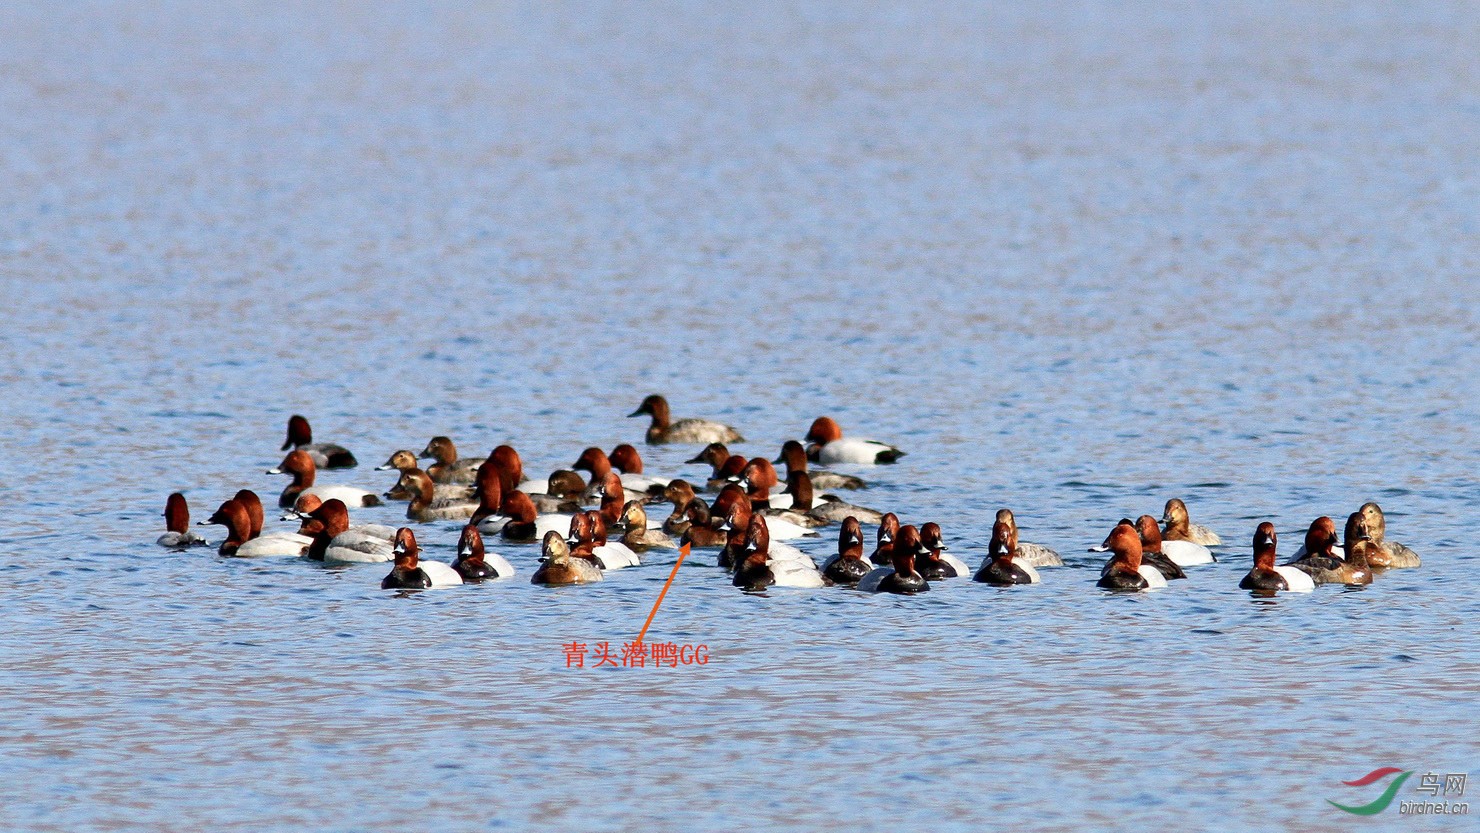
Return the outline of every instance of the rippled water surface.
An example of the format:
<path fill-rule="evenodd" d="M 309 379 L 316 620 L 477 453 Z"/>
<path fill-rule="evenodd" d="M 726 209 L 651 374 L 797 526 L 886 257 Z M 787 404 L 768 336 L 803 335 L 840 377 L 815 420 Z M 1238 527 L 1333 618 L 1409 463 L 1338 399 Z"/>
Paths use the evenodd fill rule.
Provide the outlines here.
<path fill-rule="evenodd" d="M 1370 800 L 1339 783 L 1381 766 L 1448 773 L 1474 769 L 1476 672 L 1480 225 L 1480 14 L 1467 3 L 995 4 L 486 4 L 149 3 L 10 3 L 0 10 L 0 244 L 4 499 L 0 828 L 14 830 L 656 829 L 1331 829 L 1349 822 L 1324 799 Z M 329 569 L 296 560 L 228 560 L 156 547 L 164 496 L 185 491 L 197 520 L 242 486 L 273 496 L 283 421 L 298 411 L 363 465 L 322 479 L 383 490 L 382 458 L 447 433 L 471 453 L 513 442 L 535 473 L 569 465 L 583 447 L 641 438 L 628 413 L 649 391 L 744 430 L 740 453 L 769 455 L 821 413 L 910 452 L 855 501 L 942 526 L 956 551 L 977 560 L 997 506 L 1014 507 L 1025 535 L 1070 556 L 1038 586 L 1005 591 L 954 581 L 914 599 L 795 589 L 743 596 L 698 551 L 671 590 L 648 639 L 709 645 L 705 667 L 566 670 L 562 643 L 629 642 L 654 602 L 672 556 L 587 588 L 531 587 L 532 549 L 504 548 L 523 578 L 398 598 L 377 588 L 384 566 Z M 1388 509 L 1388 532 L 1423 555 L 1423 569 L 1386 575 L 1369 589 L 1255 600 L 1237 589 L 1255 524 L 1274 520 L 1290 553 L 1315 515 L 1343 516 L 1371 498 Z M 1150 596 L 1107 596 L 1093 587 L 1099 557 L 1084 552 L 1121 516 L 1155 512 L 1174 495 L 1229 541 L 1221 562 Z M 695 477 L 691 447 L 645 448 L 649 471 Z M 418 527 L 429 557 L 450 560 L 456 524 Z M 1461 829 L 1464 820 L 1408 818 L 1419 829 Z M 356 513 L 357 520 L 396 522 L 396 505 Z"/>

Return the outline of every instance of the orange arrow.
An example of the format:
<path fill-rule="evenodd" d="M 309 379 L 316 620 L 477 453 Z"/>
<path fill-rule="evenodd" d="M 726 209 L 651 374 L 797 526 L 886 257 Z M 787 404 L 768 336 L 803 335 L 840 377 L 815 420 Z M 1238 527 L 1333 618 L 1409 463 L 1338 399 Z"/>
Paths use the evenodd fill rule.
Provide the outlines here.
<path fill-rule="evenodd" d="M 636 643 L 642 645 L 646 632 L 653 621 L 665 597 L 677 574 L 680 567 L 690 550 L 690 544 L 684 544 L 680 549 L 680 555 L 642 628 L 637 637 Z"/>

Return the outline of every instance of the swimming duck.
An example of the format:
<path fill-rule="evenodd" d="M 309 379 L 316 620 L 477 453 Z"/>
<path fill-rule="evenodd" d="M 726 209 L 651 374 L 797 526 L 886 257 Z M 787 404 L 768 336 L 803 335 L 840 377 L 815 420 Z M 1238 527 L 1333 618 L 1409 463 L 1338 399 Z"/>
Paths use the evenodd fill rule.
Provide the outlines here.
<path fill-rule="evenodd" d="M 1261 522 L 1256 529 L 1253 539 L 1253 549 L 1254 565 L 1250 572 L 1240 581 L 1239 588 L 1269 593 L 1280 590 L 1292 592 L 1310 592 L 1315 586 L 1311 576 L 1293 567 L 1275 565 L 1277 538 L 1273 524 L 1269 522 Z"/>
<path fill-rule="evenodd" d="M 1166 580 L 1186 579 L 1186 574 L 1175 562 L 1162 553 L 1160 549 L 1163 543 L 1155 519 L 1146 514 L 1134 521 L 1123 519 L 1118 523 L 1131 525 L 1137 531 L 1141 546 L 1140 566 L 1156 570 Z M 1104 542 L 1097 547 L 1091 547 L 1090 552 L 1103 552 L 1111 550 L 1111 539 L 1108 535 Z M 1113 557 L 1102 566 L 1102 578 L 1116 568 L 1117 560 Z"/>
<path fill-rule="evenodd" d="M 893 545 L 900 528 L 897 516 L 893 512 L 883 514 L 877 532 L 877 546 L 870 559 L 875 566 L 892 566 Z"/>
<path fill-rule="evenodd" d="M 610 465 L 622 475 L 624 484 L 629 489 L 645 492 L 654 496 L 660 495 L 671 479 L 645 475 L 643 471 L 644 466 L 640 453 L 633 445 L 624 443 L 615 446 L 608 456 Z"/>
<path fill-rule="evenodd" d="M 463 580 L 456 570 L 439 562 L 422 562 L 419 558 L 420 551 L 411 529 L 403 527 L 397 530 L 393 551 L 394 557 L 394 568 L 382 581 L 382 589 L 406 589 L 461 585 Z"/>
<path fill-rule="evenodd" d="M 467 520 L 473 517 L 481 507 L 487 509 L 483 500 L 455 499 L 436 499 L 433 481 L 426 473 L 418 469 L 403 473 L 402 477 L 412 491 L 413 496 L 406 513 L 406 518 L 419 522 L 426 522 L 438 520 Z"/>
<path fill-rule="evenodd" d="M 645 398 L 637 410 L 627 416 L 634 417 L 645 415 L 651 416 L 651 423 L 646 433 L 647 444 L 679 443 L 744 442 L 743 437 L 733 428 L 714 421 L 693 418 L 671 421 L 668 402 L 661 395 L 653 394 Z"/>
<path fill-rule="evenodd" d="M 1016 529 L 1006 521 L 998 519 L 994 525 L 988 553 L 973 578 L 977 582 L 998 586 L 1039 583 L 1040 576 L 1031 564 L 1019 560 L 1018 555 L 1021 546 L 1016 540 Z"/>
<path fill-rule="evenodd" d="M 822 523 L 840 522 L 848 517 L 855 517 L 862 523 L 879 524 L 884 516 L 876 510 L 850 504 L 833 495 L 825 495 L 820 499 L 816 498 L 811 477 L 805 470 L 794 470 L 789 474 L 785 492 L 791 498 L 791 511 L 805 514 Z M 805 526 L 814 526 L 819 524 L 793 521 Z"/>
<path fill-rule="evenodd" d="M 670 502 L 674 508 L 662 525 L 662 530 L 670 535 L 683 535 L 694 521 L 701 516 L 705 522 L 708 517 L 708 507 L 703 501 L 699 500 L 691 484 L 682 479 L 674 479 L 664 489 L 663 500 Z"/>
<path fill-rule="evenodd" d="M 826 464 L 845 463 L 870 465 L 894 463 L 905 454 L 899 449 L 876 441 L 844 437 L 840 426 L 829 417 L 819 417 L 813 423 L 804 439 L 811 444 L 807 449 L 807 459 Z"/>
<path fill-rule="evenodd" d="M 1379 505 L 1374 502 L 1367 502 L 1359 510 L 1365 521 L 1365 525 L 1371 540 L 1375 547 L 1375 551 L 1369 555 L 1368 560 L 1372 567 L 1380 569 L 1413 568 L 1421 566 L 1420 558 L 1415 552 L 1403 544 L 1387 541 L 1385 537 L 1385 517 Z"/>
<path fill-rule="evenodd" d="M 969 567 L 959 558 L 946 552 L 949 548 L 943 543 L 941 527 L 932 521 L 920 527 L 921 546 L 915 568 L 927 581 L 940 580 L 956 577 L 966 577 L 972 574 Z"/>
<path fill-rule="evenodd" d="M 626 490 L 624 494 L 618 497 L 618 501 L 633 500 L 644 500 L 651 496 L 662 493 L 662 485 L 656 480 L 638 475 L 633 476 L 635 485 L 628 486 L 627 477 L 618 474 L 607 455 L 598 447 L 587 447 L 572 466 L 573 470 L 590 472 L 591 478 L 586 494 L 588 498 L 594 495 L 598 496 L 597 492 L 608 480 L 609 476 L 616 476 Z"/>
<path fill-rule="evenodd" d="M 589 511 L 576 514 L 572 519 L 567 538 L 572 554 L 590 558 L 604 571 L 640 566 L 641 562 L 637 554 L 620 542 L 609 542 L 606 522 L 599 512 Z"/>
<path fill-rule="evenodd" d="M 1020 565 L 1025 564 L 1034 568 L 1045 567 L 1063 566 L 1062 557 L 1055 551 L 1044 545 L 1019 541 L 1019 531 L 1015 521 L 1014 513 L 1008 507 L 997 510 L 995 521 L 1007 524 L 1016 547 L 1013 556 L 1013 563 Z"/>
<path fill-rule="evenodd" d="M 1096 586 L 1112 590 L 1135 591 L 1162 588 L 1166 587 L 1166 581 L 1161 572 L 1149 565 L 1141 563 L 1142 553 L 1141 537 L 1133 525 L 1127 520 L 1122 520 L 1106 538 L 1106 545 L 1113 554 L 1109 568 L 1103 572 Z"/>
<path fill-rule="evenodd" d="M 915 570 L 915 559 L 921 548 L 921 541 L 918 530 L 912 524 L 900 527 L 898 534 L 894 539 L 891 556 L 892 566 L 876 568 L 859 581 L 857 589 L 864 592 L 886 592 L 909 595 L 930 590 L 930 585 L 922 575 Z"/>
<path fill-rule="evenodd" d="M 156 540 L 159 545 L 172 548 L 180 548 L 207 544 L 206 540 L 189 528 L 189 509 L 183 494 L 177 492 L 169 495 L 163 515 L 166 521 L 167 531 Z"/>
<path fill-rule="evenodd" d="M 1184 541 L 1208 547 L 1222 545 L 1221 537 L 1205 526 L 1191 523 L 1186 505 L 1181 499 L 1173 498 L 1167 501 L 1164 508 L 1162 537 L 1164 542 L 1180 542 Z"/>
<path fill-rule="evenodd" d="M 357 524 L 349 527 L 333 537 L 330 547 L 356 550 L 368 557 L 362 558 L 357 557 L 342 559 L 364 562 L 381 562 L 391 560 L 391 553 L 396 533 L 396 528 L 380 524 Z M 323 503 L 315 494 L 301 494 L 293 509 L 283 515 L 283 520 L 313 521 L 315 513 Z"/>
<path fill-rule="evenodd" d="M 868 484 L 860 478 L 822 470 L 809 470 L 806 451 L 802 444 L 795 440 L 788 440 L 783 445 L 780 455 L 772 462 L 787 465 L 788 477 L 794 472 L 807 472 L 814 488 L 819 490 L 842 489 L 856 490 L 866 488 Z"/>
<path fill-rule="evenodd" d="M 396 451 L 383 465 L 376 467 L 376 471 L 396 470 L 402 474 L 411 470 L 419 469 L 417 457 L 409 450 L 404 449 Z M 434 478 L 434 499 L 467 499 L 473 496 L 473 488 L 469 484 L 459 483 L 436 483 Z M 414 494 L 403 475 L 395 485 L 381 495 L 390 500 L 410 501 Z"/>
<path fill-rule="evenodd" d="M 511 564 L 503 557 L 495 553 L 486 553 L 482 537 L 476 526 L 470 524 L 464 527 L 459 540 L 456 559 L 450 567 L 466 582 L 470 582 L 511 577 L 516 572 Z"/>
<path fill-rule="evenodd" d="M 639 554 L 654 548 L 677 549 L 679 545 L 661 529 L 651 529 L 642 502 L 634 500 L 626 503 L 623 507 L 620 522 L 623 533 L 620 541 L 634 552 Z"/>
<path fill-rule="evenodd" d="M 542 542 L 542 563 L 532 576 L 531 584 L 563 585 L 595 582 L 604 580 L 603 573 L 593 560 L 582 556 L 572 555 L 569 549 L 567 539 L 559 532 L 552 531 L 546 534 Z"/>
<path fill-rule="evenodd" d="M 791 495 L 770 496 L 770 490 L 779 484 L 777 473 L 773 465 L 763 458 L 751 458 L 739 474 L 730 478 L 746 491 L 754 509 L 776 508 L 783 509 L 790 506 Z"/>
<path fill-rule="evenodd" d="M 346 486 L 330 485 L 315 485 L 317 467 L 309 454 L 301 450 L 293 450 L 287 455 L 279 467 L 267 470 L 266 474 L 291 474 L 294 480 L 280 494 L 279 507 L 286 508 L 293 506 L 299 494 L 309 491 L 324 500 L 338 499 L 349 505 L 366 507 L 381 505 L 381 501 L 376 495 L 364 490 Z"/>
<path fill-rule="evenodd" d="M 1314 520 L 1307 530 L 1303 550 L 1305 554 L 1286 565 L 1306 573 L 1317 585 L 1328 584 L 1362 585 L 1372 583 L 1372 572 L 1370 566 L 1365 563 L 1366 549 L 1362 554 L 1363 562 L 1361 566 L 1346 562 L 1343 549 L 1339 546 L 1333 519 L 1327 516 L 1321 516 Z M 1349 525 L 1353 536 L 1360 536 L 1360 531 L 1356 525 Z M 1353 543 L 1360 539 L 1354 538 Z"/>
<path fill-rule="evenodd" d="M 227 538 L 219 545 L 219 555 L 239 557 L 297 556 L 305 554 L 313 541 L 310 537 L 300 534 L 284 534 L 251 538 L 251 521 L 246 508 L 241 502 L 234 498 L 222 503 L 208 520 L 202 521 L 197 525 L 224 525 L 227 530 Z"/>
<path fill-rule="evenodd" d="M 459 458 L 455 445 L 449 437 L 439 435 L 432 438 L 418 457 L 425 459 L 435 459 L 435 463 L 426 469 L 427 474 L 437 484 L 468 483 L 474 482 L 477 471 L 485 461 L 485 458 Z"/>
<path fill-rule="evenodd" d="M 286 441 L 281 448 L 282 451 L 297 449 L 310 456 L 316 467 L 327 469 L 350 468 L 357 466 L 357 461 L 352 453 L 341 446 L 330 443 L 313 443 L 311 427 L 307 419 L 300 415 L 292 415 L 288 421 Z"/>
<path fill-rule="evenodd" d="M 863 540 L 860 522 L 857 518 L 850 517 L 843 520 L 839 533 L 838 552 L 824 563 L 822 571 L 824 577 L 836 585 L 855 586 L 873 568 L 863 558 Z"/>
<path fill-rule="evenodd" d="M 553 531 L 563 533 L 570 528 L 572 514 L 556 513 L 540 514 L 529 495 L 518 490 L 505 494 L 499 514 L 489 517 L 479 523 L 480 532 L 491 534 L 497 532 L 504 540 L 512 542 L 530 542 L 541 541 L 546 533 Z"/>
<path fill-rule="evenodd" d="M 773 557 L 770 551 L 771 544 L 765 517 L 759 514 L 751 514 L 746 533 L 746 543 L 740 555 L 740 560 L 733 578 L 733 585 L 747 591 L 758 591 L 773 586 L 812 588 L 826 586 L 827 581 L 809 560 L 805 562 L 793 559 L 778 559 Z"/>
<path fill-rule="evenodd" d="M 721 517 L 718 529 L 726 535 L 726 542 L 717 559 L 718 566 L 731 571 L 736 570 L 746 556 L 752 518 L 760 513 L 753 510 L 747 501 L 741 500 L 729 505 L 725 515 Z M 815 565 L 810 556 L 795 548 L 785 544 L 773 543 L 770 533 L 771 520 L 767 518 L 767 556 L 772 561 L 792 561 L 803 562 L 809 567 L 815 569 Z"/>

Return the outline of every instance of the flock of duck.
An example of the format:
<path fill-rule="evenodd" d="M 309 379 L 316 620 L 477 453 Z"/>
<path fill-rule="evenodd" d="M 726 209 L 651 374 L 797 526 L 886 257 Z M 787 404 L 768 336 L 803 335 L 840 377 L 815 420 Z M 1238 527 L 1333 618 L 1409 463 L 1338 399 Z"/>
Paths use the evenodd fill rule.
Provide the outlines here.
<path fill-rule="evenodd" d="M 650 416 L 645 442 L 707 444 L 689 463 L 709 466 L 709 475 L 692 481 L 646 476 L 639 451 L 630 444 L 584 450 L 571 467 L 541 479 L 526 479 L 518 451 L 502 444 L 486 458 L 462 458 L 449 437 L 434 437 L 419 455 L 399 449 L 377 470 L 398 471 L 398 480 L 382 497 L 355 487 L 317 484 L 317 470 L 355 467 L 355 455 L 338 445 L 314 442 L 308 420 L 295 414 L 288 422 L 284 461 L 266 473 L 292 476 L 277 502 L 298 530 L 264 534 L 264 507 L 256 492 L 243 488 L 199 524 L 226 527 L 219 554 L 237 557 L 292 556 L 341 563 L 392 562 L 382 588 L 425 588 L 507 578 L 518 572 L 509 559 L 485 549 L 484 536 L 541 547 L 532 583 L 558 585 L 601 581 L 605 572 L 641 565 L 643 553 L 660 548 L 718 548 L 717 562 L 740 588 L 847 586 L 863 591 L 911 594 L 930 590 L 930 582 L 960 577 L 998 586 L 1038 583 L 1040 569 L 1064 564 L 1049 547 L 1019 541 L 1014 514 L 1008 508 L 997 511 L 988 550 L 975 570 L 948 550 L 939 524 L 901 525 L 896 514 L 856 506 L 826 490 L 858 490 L 868 485 L 856 476 L 810 468 L 809 463 L 867 465 L 895 463 L 905 452 L 883 443 L 846 436 L 831 417 L 816 418 L 803 439 L 785 441 L 776 460 L 731 454 L 726 444 L 744 440 L 728 425 L 701 419 L 672 420 L 665 398 L 652 394 L 631 416 Z M 1364 585 L 1386 569 L 1420 566 L 1412 549 L 1386 540 L 1384 513 L 1370 501 L 1348 516 L 1341 540 L 1330 516 L 1314 520 L 1292 562 L 1277 566 L 1274 524 L 1261 522 L 1253 535 L 1253 567 L 1238 586 L 1258 593 L 1311 591 L 1318 584 Z M 1150 515 L 1121 520 L 1094 551 L 1110 553 L 1097 586 L 1116 591 L 1142 591 L 1188 577 L 1183 569 L 1213 562 L 1221 537 L 1191 520 L 1182 499 L 1167 500 L 1160 522 Z M 350 523 L 349 509 L 380 505 L 383 499 L 407 502 L 406 519 L 420 523 L 455 520 L 464 526 L 451 564 L 422 558 L 413 528 Z M 157 543 L 175 549 L 208 543 L 190 528 L 187 500 L 175 492 L 166 501 L 167 531 Z M 839 526 L 837 552 L 819 568 L 812 557 L 783 541 L 810 536 L 831 523 Z M 863 524 L 877 525 L 875 549 L 865 558 Z M 646 506 L 672 504 L 666 520 L 649 519 Z M 776 462 L 787 469 L 784 488 L 778 474 Z"/>

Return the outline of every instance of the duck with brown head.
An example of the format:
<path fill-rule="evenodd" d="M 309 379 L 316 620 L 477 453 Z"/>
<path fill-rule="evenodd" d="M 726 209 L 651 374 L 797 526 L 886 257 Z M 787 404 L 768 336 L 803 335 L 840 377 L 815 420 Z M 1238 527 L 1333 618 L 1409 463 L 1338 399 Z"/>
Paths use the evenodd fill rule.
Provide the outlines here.
<path fill-rule="evenodd" d="M 800 561 L 793 558 L 777 558 L 772 554 L 766 519 L 762 515 L 753 514 L 748 523 L 745 538 L 746 543 L 739 554 L 739 560 L 732 582 L 735 586 L 747 591 L 759 591 L 771 586 L 813 588 L 826 586 L 828 582 L 810 561 Z"/>
<path fill-rule="evenodd" d="M 832 494 L 817 496 L 814 489 L 815 485 L 807 471 L 793 470 L 788 476 L 785 492 L 791 499 L 791 509 L 805 513 L 814 519 L 823 523 L 841 522 L 848 517 L 856 517 L 861 523 L 878 524 L 882 522 L 882 513 L 876 510 L 851 504 Z"/>
<path fill-rule="evenodd" d="M 1366 528 L 1376 549 L 1368 558 L 1372 567 L 1379 569 L 1414 568 L 1421 566 L 1421 561 L 1417 553 L 1403 544 L 1386 540 L 1385 531 L 1385 517 L 1381 508 L 1374 502 L 1367 502 L 1359 510 L 1364 519 Z"/>
<path fill-rule="evenodd" d="M 894 463 L 906 453 L 897 448 L 877 441 L 854 438 L 845 438 L 839 424 L 828 416 L 815 419 L 804 438 L 810 444 L 806 449 L 808 459 L 825 464 L 848 464 L 869 465 Z"/>
<path fill-rule="evenodd" d="M 859 477 L 822 470 L 809 469 L 805 447 L 797 440 L 789 440 L 784 443 L 780 454 L 773 462 L 777 464 L 785 464 L 789 476 L 797 472 L 805 472 L 809 474 L 813 487 L 823 491 L 839 489 L 855 490 L 865 488 L 869 485 Z"/>
<path fill-rule="evenodd" d="M 892 565 L 892 555 L 894 542 L 900 528 L 899 520 L 894 513 L 890 512 L 882 516 L 876 535 L 877 537 L 876 548 L 869 558 L 874 565 L 886 567 Z"/>
<path fill-rule="evenodd" d="M 824 577 L 836 585 L 855 586 L 873 568 L 863 557 L 863 533 L 858 519 L 850 517 L 844 520 L 840 528 L 837 553 L 825 562 L 822 570 Z"/>
<path fill-rule="evenodd" d="M 1120 523 L 1131 523 L 1137 531 L 1141 544 L 1141 565 L 1157 570 L 1168 581 L 1187 578 L 1185 572 L 1162 552 L 1163 542 L 1155 519 L 1148 515 L 1143 515 L 1133 522 L 1125 518 Z M 1091 548 L 1091 551 L 1102 552 L 1112 549 L 1109 537 L 1098 548 Z M 1112 570 L 1116 563 L 1113 557 L 1102 568 L 1102 576 Z"/>
<path fill-rule="evenodd" d="M 577 550 L 589 551 L 599 567 L 606 571 L 641 566 L 640 556 L 621 542 L 609 540 L 608 525 L 602 513 L 597 511 L 589 511 L 582 514 L 586 522 L 580 526 L 580 535 Z"/>
<path fill-rule="evenodd" d="M 279 506 L 283 508 L 293 507 L 300 493 L 310 492 L 325 500 L 338 499 L 349 505 L 360 507 L 378 506 L 382 503 L 377 496 L 365 490 L 340 485 L 315 485 L 317 468 L 311 456 L 304 451 L 294 450 L 289 453 L 278 467 L 267 470 L 266 474 L 289 474 L 293 476 L 293 480 L 280 495 Z"/>
<path fill-rule="evenodd" d="M 1305 534 L 1304 555 L 1287 565 L 1308 574 L 1316 585 L 1335 584 L 1358 585 L 1372 583 L 1372 571 L 1368 565 L 1359 566 L 1346 562 L 1335 528 L 1334 522 L 1329 516 L 1320 516 L 1312 522 Z"/>
<path fill-rule="evenodd" d="M 1276 565 L 1277 536 L 1273 523 L 1261 522 L 1256 529 L 1253 539 L 1253 567 L 1240 582 L 1239 588 L 1266 595 L 1272 594 L 1277 591 L 1308 592 L 1315 588 L 1311 576 L 1293 567 Z"/>
<path fill-rule="evenodd" d="M 482 537 L 476 526 L 470 524 L 464 527 L 459 540 L 456 559 L 450 567 L 466 582 L 474 582 L 511 577 L 516 572 L 511 564 L 503 557 L 495 553 L 487 553 Z"/>
<path fill-rule="evenodd" d="M 950 578 L 971 576 L 972 574 L 965 562 L 948 552 L 949 548 L 944 542 L 941 528 L 937 523 L 929 522 L 920 527 L 921 548 L 919 556 L 916 562 L 916 570 L 928 581 L 942 580 Z"/>
<path fill-rule="evenodd" d="M 413 470 L 402 474 L 402 476 L 413 496 L 407 508 L 406 518 L 422 523 L 439 520 L 469 520 L 485 502 L 481 500 L 449 498 L 436 498 L 435 493 L 435 485 L 427 474 L 420 470 Z"/>
<path fill-rule="evenodd" d="M 861 579 L 856 589 L 866 592 L 885 592 L 908 595 L 930 591 L 930 585 L 915 568 L 916 560 L 923 548 L 918 530 L 912 525 L 901 526 L 894 539 L 891 554 L 891 566 L 877 568 Z"/>
<path fill-rule="evenodd" d="M 398 482 L 382 495 L 385 499 L 407 501 L 414 497 L 414 490 L 407 477 L 408 472 L 420 470 L 416 456 L 410 451 L 403 449 L 394 453 L 385 464 L 376 467 L 376 471 L 397 470 L 400 474 Z M 434 477 L 434 499 L 470 499 L 475 492 L 472 486 L 466 483 L 437 483 Z"/>
<path fill-rule="evenodd" d="M 169 494 L 163 516 L 165 518 L 167 531 L 157 539 L 157 544 L 171 548 L 207 545 L 207 541 L 190 528 L 190 520 L 188 504 L 182 493 Z"/>
<path fill-rule="evenodd" d="M 1104 589 L 1123 591 L 1139 591 L 1166 587 L 1166 580 L 1159 571 L 1149 565 L 1142 564 L 1142 550 L 1141 537 L 1130 520 L 1122 520 L 1112 531 L 1106 540 L 1106 545 L 1113 554 L 1109 568 L 1102 573 L 1097 585 Z"/>
<path fill-rule="evenodd" d="M 671 419 L 668 403 L 662 395 L 653 394 L 646 397 L 638 408 L 628 417 L 651 416 L 651 423 L 646 433 L 646 443 L 651 444 L 678 443 L 720 443 L 743 442 L 744 438 L 732 427 L 710 420 L 690 418 L 675 421 Z"/>
<path fill-rule="evenodd" d="M 1221 537 L 1207 527 L 1197 524 L 1191 523 L 1186 505 L 1180 498 L 1172 498 L 1167 501 L 1164 507 L 1162 537 L 1164 542 L 1184 541 L 1209 547 L 1222 545 Z"/>
<path fill-rule="evenodd" d="M 1017 561 L 1018 544 L 1015 530 L 1006 521 L 998 520 L 994 524 L 992 537 L 989 546 L 989 551 L 980 568 L 974 576 L 974 581 L 999 586 L 1039 583 L 1039 575 L 1031 565 Z"/>
<path fill-rule="evenodd" d="M 219 524 L 227 527 L 228 536 L 217 551 L 223 556 L 252 557 L 302 556 L 306 554 L 312 542 L 312 527 L 307 535 L 302 528 L 299 533 L 278 533 L 252 538 L 252 522 L 249 510 L 237 497 L 221 504 L 215 513 L 207 520 L 199 522 L 199 525 Z"/>
<path fill-rule="evenodd" d="M 427 474 L 438 484 L 466 484 L 475 482 L 478 469 L 485 462 L 485 458 L 460 458 L 455 445 L 448 436 L 435 436 L 428 443 L 420 455 L 420 459 L 433 459 L 434 463 L 426 468 Z"/>
<path fill-rule="evenodd" d="M 1063 566 L 1063 559 L 1057 552 L 1044 545 L 1021 541 L 1013 510 L 1006 508 L 997 510 L 994 522 L 1006 523 L 1016 547 L 1013 557 L 1013 563 L 1020 565 L 1027 565 L 1035 568 Z"/>
<path fill-rule="evenodd" d="M 357 466 L 357 461 L 352 453 L 341 446 L 331 443 L 314 443 L 312 439 L 312 429 L 307 419 L 300 415 L 294 415 L 288 420 L 286 440 L 280 449 L 284 452 L 294 448 L 308 454 L 318 468 L 327 469 L 351 468 Z"/>

